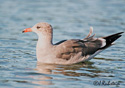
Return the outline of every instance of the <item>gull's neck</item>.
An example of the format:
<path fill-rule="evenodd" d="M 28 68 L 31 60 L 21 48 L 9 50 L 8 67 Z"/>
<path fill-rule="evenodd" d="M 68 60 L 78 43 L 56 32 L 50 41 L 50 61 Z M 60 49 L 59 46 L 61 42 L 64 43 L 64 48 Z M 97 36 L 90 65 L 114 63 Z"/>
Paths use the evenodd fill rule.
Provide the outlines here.
<path fill-rule="evenodd" d="M 53 35 L 50 33 L 48 34 L 38 34 L 38 38 L 37 47 L 38 51 L 40 49 L 47 49 L 51 47 L 52 47 L 53 43 L 52 45 L 52 39 Z"/>
<path fill-rule="evenodd" d="M 44 56 L 47 54 L 48 54 L 48 53 L 52 48 L 53 47 L 52 40 L 52 36 L 53 38 L 52 34 L 38 34 L 38 40 L 36 48 L 36 53 L 38 61 L 39 60 Z"/>

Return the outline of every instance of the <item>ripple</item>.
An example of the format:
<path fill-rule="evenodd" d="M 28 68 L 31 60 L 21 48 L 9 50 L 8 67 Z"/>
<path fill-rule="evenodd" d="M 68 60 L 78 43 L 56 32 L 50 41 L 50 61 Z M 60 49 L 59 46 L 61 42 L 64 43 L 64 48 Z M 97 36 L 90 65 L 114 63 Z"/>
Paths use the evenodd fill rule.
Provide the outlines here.
<path fill-rule="evenodd" d="M 97 37 L 109 35 L 109 34 L 124 31 L 125 33 L 125 23 L 124 6 L 125 8 L 124 0 L 118 0 L 102 1 L 96 0 L 92 1 L 88 0 L 72 0 L 72 2 L 69 0 L 59 0 L 61 1 L 55 0 L 51 2 L 48 0 L 35 0 L 31 2 L 30 0 L 1 0 L 0 3 L 0 43 L 0 87 L 2 88 L 6 87 L 7 88 L 13 87 L 12 88 L 20 87 L 25 88 L 39 87 L 38 88 L 44 87 L 43 88 L 49 87 L 54 88 L 62 87 L 63 88 L 69 86 L 75 88 L 83 88 L 89 87 L 87 88 L 95 87 L 92 82 L 96 80 L 101 80 L 120 81 L 119 87 L 124 88 L 124 69 L 125 51 L 124 34 L 120 39 L 116 41 L 116 44 L 109 48 L 105 50 L 90 61 L 82 63 L 71 65 L 52 65 L 38 64 L 36 58 L 36 53 L 35 49 L 37 40 L 37 36 L 33 33 L 29 33 L 23 34 L 21 33 L 24 28 L 30 27 L 39 22 L 48 22 L 53 25 L 54 33 L 54 42 L 65 39 L 70 39 L 74 38 L 76 39 L 80 38 L 82 39 L 87 35 L 90 26 L 93 26 Z M 114 88 L 118 86 L 108 86 L 110 88 Z M 104 88 L 107 86 L 98 86 Z"/>

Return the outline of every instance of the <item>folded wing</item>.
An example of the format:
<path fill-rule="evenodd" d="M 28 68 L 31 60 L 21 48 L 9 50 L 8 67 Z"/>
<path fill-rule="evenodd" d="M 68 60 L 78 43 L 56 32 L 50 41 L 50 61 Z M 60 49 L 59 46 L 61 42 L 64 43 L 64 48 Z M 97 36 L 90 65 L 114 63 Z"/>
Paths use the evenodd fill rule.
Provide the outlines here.
<path fill-rule="evenodd" d="M 98 38 L 94 38 L 95 35 L 91 36 L 90 35 L 92 34 L 93 30 L 93 28 L 90 28 L 90 31 L 87 37 L 82 40 L 78 39 L 65 40 L 60 42 L 56 44 L 57 46 L 55 47 L 57 47 L 56 51 L 57 49 L 56 54 L 57 52 L 56 57 L 62 59 L 69 60 L 76 56 L 77 54 L 78 58 L 80 58 L 84 57 L 89 56 L 88 58 L 90 59 L 89 57 L 91 57 L 92 58 L 103 50 L 107 48 L 112 45 L 112 43 L 120 37 L 122 36 L 120 35 L 124 32 L 117 33 L 109 36 Z"/>

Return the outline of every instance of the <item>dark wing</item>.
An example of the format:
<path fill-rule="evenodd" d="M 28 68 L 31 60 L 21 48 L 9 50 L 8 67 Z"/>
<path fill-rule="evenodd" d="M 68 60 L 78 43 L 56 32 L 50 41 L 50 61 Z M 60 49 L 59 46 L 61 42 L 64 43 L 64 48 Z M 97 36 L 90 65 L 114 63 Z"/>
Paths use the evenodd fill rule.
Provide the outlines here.
<path fill-rule="evenodd" d="M 96 52 L 101 50 L 102 52 L 102 50 L 107 48 L 112 45 L 112 41 L 113 42 L 119 38 L 123 32 L 118 33 L 108 36 L 100 38 L 94 38 L 95 35 L 91 36 L 90 37 L 91 33 L 92 35 L 93 29 L 94 28 L 90 27 L 90 31 L 88 35 L 82 40 L 76 39 L 68 40 L 64 40 L 55 44 L 57 48 L 56 51 L 57 49 L 56 53 L 56 57 L 59 58 L 68 60 L 72 57 L 73 57 L 78 54 L 79 55 L 85 57 L 83 56 L 92 55 L 90 56 L 96 55 Z"/>
<path fill-rule="evenodd" d="M 63 40 L 61 41 L 60 41 L 53 45 L 58 45 L 66 41 L 67 40 Z"/>
<path fill-rule="evenodd" d="M 65 59 L 68 60 L 72 57 L 79 53 L 80 52 L 81 52 L 81 56 L 83 56 L 90 55 L 94 53 L 101 47 L 102 43 L 100 40 L 91 38 L 86 39 L 89 41 L 87 41 L 76 39 L 68 40 L 61 43 L 57 46 L 57 51 L 58 49 L 57 53 L 58 53 L 56 57 L 59 58 Z"/>

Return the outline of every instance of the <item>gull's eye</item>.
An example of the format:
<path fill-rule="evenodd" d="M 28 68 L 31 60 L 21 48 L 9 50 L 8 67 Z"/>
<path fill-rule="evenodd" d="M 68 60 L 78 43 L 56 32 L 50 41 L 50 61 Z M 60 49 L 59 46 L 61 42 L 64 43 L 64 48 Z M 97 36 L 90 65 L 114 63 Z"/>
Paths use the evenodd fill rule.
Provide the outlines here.
<path fill-rule="evenodd" d="M 37 26 L 37 29 L 41 28 L 39 27 L 41 26 Z"/>

